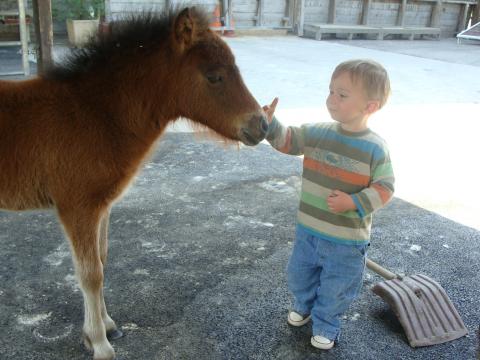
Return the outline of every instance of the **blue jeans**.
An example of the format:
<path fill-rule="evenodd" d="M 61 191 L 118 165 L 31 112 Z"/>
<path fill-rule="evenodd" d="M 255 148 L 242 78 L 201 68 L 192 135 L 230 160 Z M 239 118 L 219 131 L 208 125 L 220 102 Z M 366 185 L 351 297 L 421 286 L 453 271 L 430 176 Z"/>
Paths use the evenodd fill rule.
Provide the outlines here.
<path fill-rule="evenodd" d="M 332 340 L 338 340 L 340 332 L 340 319 L 357 296 L 361 287 L 367 252 L 368 244 L 354 245 L 345 245 L 332 242 L 309 234 L 302 228 L 297 225 L 295 244 L 287 267 L 288 285 L 295 298 L 293 310 L 303 315 L 312 314 L 313 335 L 320 335 Z"/>

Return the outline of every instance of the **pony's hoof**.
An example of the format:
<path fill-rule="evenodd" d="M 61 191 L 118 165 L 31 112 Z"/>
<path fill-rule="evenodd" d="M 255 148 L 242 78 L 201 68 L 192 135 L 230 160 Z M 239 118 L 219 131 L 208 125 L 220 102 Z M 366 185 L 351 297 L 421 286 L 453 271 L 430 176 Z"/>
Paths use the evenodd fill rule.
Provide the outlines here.
<path fill-rule="evenodd" d="M 124 336 L 123 332 L 117 329 L 113 329 L 113 330 L 108 331 L 106 335 L 108 340 L 111 341 L 113 341 L 119 339 Z"/>

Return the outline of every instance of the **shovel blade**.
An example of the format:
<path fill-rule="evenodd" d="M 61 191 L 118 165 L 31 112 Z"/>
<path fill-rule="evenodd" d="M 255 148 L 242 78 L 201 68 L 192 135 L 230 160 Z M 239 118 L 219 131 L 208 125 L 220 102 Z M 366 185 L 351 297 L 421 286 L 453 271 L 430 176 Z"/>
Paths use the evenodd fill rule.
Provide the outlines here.
<path fill-rule="evenodd" d="M 376 284 L 371 290 L 388 303 L 399 320 L 407 336 L 410 346 L 415 347 L 427 346 L 447 342 L 465 336 L 468 332 L 460 316 L 443 288 L 435 281 L 425 275 L 413 275 L 397 279 L 389 280 Z"/>

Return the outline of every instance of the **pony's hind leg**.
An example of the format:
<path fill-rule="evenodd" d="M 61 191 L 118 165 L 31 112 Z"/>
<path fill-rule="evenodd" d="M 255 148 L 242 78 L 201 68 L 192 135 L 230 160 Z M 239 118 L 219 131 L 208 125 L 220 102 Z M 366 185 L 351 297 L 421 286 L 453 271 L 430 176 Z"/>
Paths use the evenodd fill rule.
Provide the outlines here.
<path fill-rule="evenodd" d="M 103 288 L 103 266 L 100 255 L 99 236 L 100 231 L 101 213 L 92 209 L 69 208 L 65 209 L 59 208 L 58 213 L 70 241 L 76 272 L 83 295 L 85 308 L 83 332 L 85 345 L 94 351 L 94 360 L 113 360 L 115 357 L 115 353 L 106 336 L 106 330 L 102 316 L 102 308 L 104 307 L 102 286 Z"/>
<path fill-rule="evenodd" d="M 103 266 L 105 267 L 107 261 L 108 245 L 108 229 L 109 225 L 110 209 L 106 210 L 101 219 L 99 241 L 100 256 Z M 112 319 L 108 314 L 105 303 L 104 298 L 103 288 L 102 286 L 101 297 L 101 303 L 102 307 L 101 311 L 102 319 L 104 323 L 106 329 L 106 333 L 108 340 L 115 340 L 120 338 L 124 335 L 117 327 L 115 323 Z"/>

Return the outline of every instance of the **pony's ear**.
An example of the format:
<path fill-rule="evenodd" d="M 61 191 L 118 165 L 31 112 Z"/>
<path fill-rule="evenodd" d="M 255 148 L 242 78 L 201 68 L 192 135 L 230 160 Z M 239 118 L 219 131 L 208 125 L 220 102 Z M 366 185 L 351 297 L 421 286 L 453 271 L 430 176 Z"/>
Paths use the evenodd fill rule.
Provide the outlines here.
<path fill-rule="evenodd" d="M 196 25 L 191 13 L 191 10 L 187 7 L 178 14 L 174 22 L 174 35 L 176 44 L 179 50 L 182 51 L 188 48 L 193 44 L 195 36 Z"/>

